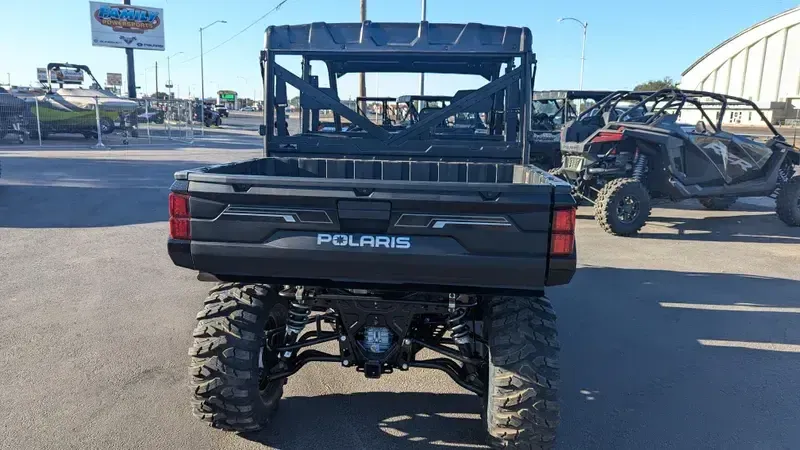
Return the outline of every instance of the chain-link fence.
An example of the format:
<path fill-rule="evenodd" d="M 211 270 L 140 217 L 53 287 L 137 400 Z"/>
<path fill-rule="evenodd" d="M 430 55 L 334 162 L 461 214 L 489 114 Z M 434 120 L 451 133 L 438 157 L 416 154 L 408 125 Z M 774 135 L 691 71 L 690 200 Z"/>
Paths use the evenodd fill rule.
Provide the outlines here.
<path fill-rule="evenodd" d="M 194 139 L 195 117 L 193 108 L 194 102 L 183 100 L 133 100 L 110 96 L 93 95 L 93 90 L 84 92 L 77 91 L 75 95 L 15 95 L 0 91 L 0 145 L 10 145 L 24 143 L 43 146 L 60 145 L 93 146 L 97 148 L 176 141 L 182 143 L 192 143 Z"/>
<path fill-rule="evenodd" d="M 162 143 L 170 141 L 175 141 L 181 143 L 193 143 L 196 125 L 192 112 L 192 106 L 193 102 L 185 100 L 158 100 L 147 99 L 138 101 L 135 111 L 128 114 L 126 122 L 131 131 L 128 136 L 111 136 L 109 145 L 122 145 L 144 143 Z"/>
<path fill-rule="evenodd" d="M 31 114 L 29 106 L 25 100 L 16 97 L 6 92 L 0 92 L 0 145 L 15 143 L 23 143 L 28 139 L 30 126 L 36 122 L 35 115 Z"/>

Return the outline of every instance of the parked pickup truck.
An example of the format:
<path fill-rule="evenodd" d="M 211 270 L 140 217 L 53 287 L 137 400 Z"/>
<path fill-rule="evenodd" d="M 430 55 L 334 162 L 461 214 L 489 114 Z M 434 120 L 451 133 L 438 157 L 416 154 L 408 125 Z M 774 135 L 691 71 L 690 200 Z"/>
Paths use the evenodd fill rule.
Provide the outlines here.
<path fill-rule="evenodd" d="M 277 406 L 286 379 L 309 362 L 332 362 L 356 369 L 371 378 L 416 367 L 440 370 L 483 399 L 484 425 L 492 445 L 499 447 L 551 448 L 558 422 L 558 350 L 554 312 L 544 293 L 545 287 L 567 284 L 575 273 L 575 202 L 566 183 L 528 163 L 530 143 L 517 124 L 529 122 L 533 65 L 530 30 L 522 28 L 442 24 L 317 24 L 268 28 L 261 72 L 268 76 L 263 134 L 266 157 L 177 172 L 171 189 L 168 251 L 175 265 L 198 271 L 200 279 L 217 282 L 198 317 L 191 369 L 194 414 L 214 427 L 236 431 L 261 429 Z M 318 88 L 308 63 L 298 77 L 275 62 L 275 54 L 301 55 L 307 61 L 319 59 L 334 73 L 398 71 L 483 74 L 495 80 L 404 129 L 388 131 L 339 102 L 334 76 L 331 88 Z M 437 125 L 450 116 L 482 110 L 494 124 L 487 134 L 437 134 Z M 287 83 L 300 91 L 300 133 L 290 136 L 286 123 Z M 318 133 L 320 109 L 335 113 L 333 130 Z M 329 341 L 337 343 L 335 354 L 310 348 Z M 439 358 L 417 359 L 423 348 L 439 354 Z M 437 36 L 437 43 L 405 38 L 418 35 Z M 341 117 L 358 126 L 358 132 L 342 129 Z M 500 66 L 515 57 L 520 65 L 505 68 Z M 494 96 L 505 98 L 506 106 L 493 101 Z M 357 57 L 368 50 L 370 58 Z"/>

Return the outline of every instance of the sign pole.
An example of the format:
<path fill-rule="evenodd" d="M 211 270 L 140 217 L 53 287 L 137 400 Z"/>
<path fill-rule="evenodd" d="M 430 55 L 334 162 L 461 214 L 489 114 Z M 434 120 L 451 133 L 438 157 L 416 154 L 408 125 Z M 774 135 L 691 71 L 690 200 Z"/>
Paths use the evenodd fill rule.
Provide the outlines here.
<path fill-rule="evenodd" d="M 135 79 L 134 56 L 134 49 L 130 48 L 125 49 L 127 61 L 127 71 L 128 93 L 128 97 L 132 99 L 136 99 L 136 83 Z M 131 0 L 123 0 L 123 4 L 127 5 L 131 4 Z"/>

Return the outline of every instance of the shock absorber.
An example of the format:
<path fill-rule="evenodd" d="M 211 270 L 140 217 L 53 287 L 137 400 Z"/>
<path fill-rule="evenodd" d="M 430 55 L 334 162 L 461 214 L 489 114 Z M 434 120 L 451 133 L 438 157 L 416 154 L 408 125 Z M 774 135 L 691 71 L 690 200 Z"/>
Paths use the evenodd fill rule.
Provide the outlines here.
<path fill-rule="evenodd" d="M 304 289 L 302 286 L 297 288 L 293 299 L 290 303 L 286 325 L 285 345 L 290 345 L 295 343 L 308 321 L 311 311 L 310 307 L 305 304 Z M 281 357 L 288 358 L 291 356 L 292 352 L 287 350 Z"/>
<path fill-rule="evenodd" d="M 634 163 L 633 174 L 633 178 L 643 183 L 646 174 L 647 164 L 647 156 L 640 153 L 637 148 L 636 158 Z"/>
<path fill-rule="evenodd" d="M 467 309 L 463 307 L 456 307 L 456 294 L 450 294 L 449 305 L 449 314 L 446 323 L 451 333 L 452 339 L 457 345 L 461 354 L 470 358 L 474 356 L 474 351 L 473 338 L 470 330 L 465 321 Z M 477 367 L 470 364 L 464 364 L 463 368 L 466 374 L 466 381 L 473 384 L 478 378 Z"/>
<path fill-rule="evenodd" d="M 466 316 L 466 309 L 462 307 L 456 307 L 456 295 L 451 293 L 449 297 L 449 315 L 446 321 L 447 325 L 451 332 L 452 337 L 454 341 L 465 356 L 471 356 L 472 350 L 472 338 L 470 330 L 464 320 Z"/>
<path fill-rule="evenodd" d="M 462 308 L 457 308 L 451 312 L 446 321 L 447 325 L 451 332 L 451 335 L 454 341 L 460 348 L 464 345 L 469 346 L 472 342 L 471 332 L 470 332 L 469 328 L 464 321 L 466 314 L 466 309 Z"/>

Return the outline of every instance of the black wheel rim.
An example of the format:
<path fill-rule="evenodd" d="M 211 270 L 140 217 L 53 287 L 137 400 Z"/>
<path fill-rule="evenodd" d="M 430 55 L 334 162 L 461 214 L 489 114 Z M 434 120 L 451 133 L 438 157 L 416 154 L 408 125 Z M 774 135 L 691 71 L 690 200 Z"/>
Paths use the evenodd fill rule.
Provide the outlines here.
<path fill-rule="evenodd" d="M 283 343 L 285 339 L 284 326 L 278 322 L 275 316 L 270 315 L 265 326 L 265 332 L 264 339 L 259 354 L 259 388 L 262 392 L 266 390 L 270 383 L 267 378 L 275 369 L 279 359 L 279 355 L 274 349 L 280 347 Z"/>
<path fill-rule="evenodd" d="M 620 222 L 628 224 L 634 222 L 639 215 L 640 209 L 640 201 L 635 196 L 627 195 L 620 199 L 617 205 L 616 211 L 618 219 Z"/>

